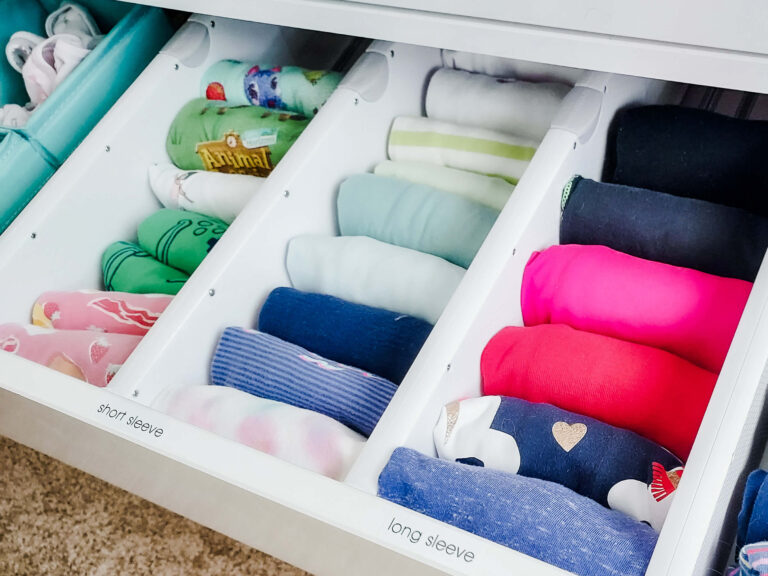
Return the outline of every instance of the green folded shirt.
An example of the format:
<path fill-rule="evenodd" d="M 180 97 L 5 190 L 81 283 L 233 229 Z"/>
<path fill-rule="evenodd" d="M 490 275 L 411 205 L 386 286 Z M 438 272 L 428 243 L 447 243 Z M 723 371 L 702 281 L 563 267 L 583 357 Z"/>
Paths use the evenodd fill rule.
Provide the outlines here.
<path fill-rule="evenodd" d="M 138 240 L 140 247 L 161 263 L 192 274 L 227 229 L 227 224 L 219 219 L 188 211 L 169 209 L 161 209 L 143 221 L 138 228 Z"/>
<path fill-rule="evenodd" d="M 115 242 L 105 249 L 102 259 L 102 265 L 104 285 L 107 290 L 133 293 L 138 294 L 148 294 L 152 293 L 176 295 L 189 277 L 186 273 L 159 262 L 138 246 L 127 242 Z"/>
<path fill-rule="evenodd" d="M 171 161 L 181 170 L 206 170 L 227 173 L 247 174 L 264 177 L 268 176 L 309 123 L 309 119 L 302 115 L 255 106 L 227 107 L 226 102 L 210 101 L 204 98 L 198 98 L 187 103 L 173 120 L 166 142 L 166 148 Z"/>

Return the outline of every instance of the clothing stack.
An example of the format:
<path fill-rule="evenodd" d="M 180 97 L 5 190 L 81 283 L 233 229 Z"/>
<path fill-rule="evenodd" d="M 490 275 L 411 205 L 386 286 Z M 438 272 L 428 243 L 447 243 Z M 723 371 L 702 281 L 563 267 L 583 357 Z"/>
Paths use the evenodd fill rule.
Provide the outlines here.
<path fill-rule="evenodd" d="M 284 70 L 272 67 L 267 75 L 257 66 L 229 60 L 213 64 L 203 76 L 201 89 L 203 96 L 187 103 L 172 122 L 166 143 L 167 154 L 173 163 L 156 164 L 149 168 L 149 185 L 156 197 L 165 208 L 145 220 L 138 228 L 138 243 L 117 242 L 108 247 L 103 256 L 104 285 L 107 289 L 139 293 L 152 292 L 176 294 L 265 180 L 308 124 L 309 119 L 301 113 L 311 104 L 313 116 L 339 83 L 340 75 L 335 72 L 309 71 L 294 67 Z M 265 82 L 270 89 L 268 107 L 260 106 L 259 88 Z"/>
<path fill-rule="evenodd" d="M 5 50 L 7 59 L 12 68 L 21 74 L 28 94 L 29 102 L 24 105 L 12 103 L 6 104 L 0 108 L 0 126 L 11 128 L 20 128 L 26 125 L 28 119 L 37 106 L 46 100 L 50 95 L 90 52 L 102 38 L 101 32 L 93 18 L 85 7 L 70 1 L 64 1 L 59 8 L 46 17 L 44 31 L 47 37 L 38 34 L 39 30 L 25 30 L 14 33 L 9 40 Z"/>
<path fill-rule="evenodd" d="M 768 243 L 762 195 L 754 193 L 768 183 L 758 161 L 768 149 L 768 123 L 732 119 L 706 112 L 670 106 L 650 106 L 623 111 L 616 119 L 616 137 L 607 150 L 609 184 L 574 177 L 563 189 L 560 244 L 532 254 L 523 274 L 521 300 L 524 327 L 505 327 L 485 346 L 480 363 L 483 397 L 454 402 L 444 407 L 433 435 L 439 460 L 399 447 L 379 477 L 379 494 L 384 497 L 581 575 L 644 574 L 691 449 Z M 534 537 L 540 531 L 548 534 L 546 543 Z"/>
<path fill-rule="evenodd" d="M 201 84 L 201 97 L 186 104 L 173 121 L 166 144 L 167 151 L 172 163 L 150 167 L 150 182 L 154 193 L 165 207 L 194 211 L 231 223 L 258 190 L 272 171 L 334 91 L 343 76 L 339 72 L 309 70 L 294 66 L 267 66 L 232 60 L 223 60 L 212 65 L 203 76 Z"/>
<path fill-rule="evenodd" d="M 197 213 L 180 210 L 161 209 L 147 218 L 139 225 L 137 233 L 138 243 L 116 242 L 108 247 L 101 258 L 105 289 L 141 294 L 148 293 L 177 294 L 186 281 L 216 244 L 229 226 L 223 221 Z"/>
<path fill-rule="evenodd" d="M 340 236 L 297 236 L 288 245 L 286 265 L 292 286 L 274 289 L 262 307 L 257 330 L 231 327 L 224 331 L 213 358 L 211 372 L 212 391 L 180 390 L 174 393 L 175 403 L 182 403 L 186 395 L 231 396 L 231 388 L 302 411 L 311 411 L 346 427 L 345 441 L 354 433 L 361 441 L 370 435 L 475 256 L 535 152 L 569 87 L 554 83 L 531 83 L 442 68 L 432 76 L 426 94 L 427 118 L 395 117 L 389 136 L 389 160 L 376 165 L 373 173 L 349 176 L 340 186 L 336 206 Z M 227 63 L 210 76 L 222 79 L 208 84 L 208 96 L 238 94 L 246 66 Z M 264 82 L 247 80 L 245 97 L 266 107 L 286 99 L 265 98 Z M 317 452 L 312 457 L 291 455 L 290 461 L 324 473 L 329 469 L 317 466 Z M 183 418 L 188 414 L 171 406 L 164 396 L 156 407 Z M 284 441 L 297 432 L 288 425 L 269 432 Z M 219 431 L 223 425 L 211 414 L 206 427 Z M 245 78 L 261 77 L 263 70 L 248 70 Z M 346 470 L 337 468 L 333 477 L 342 477 Z M 456 103 L 457 95 L 467 101 Z"/>
<path fill-rule="evenodd" d="M 154 402 L 153 407 L 180 419 L 332 478 L 343 478 L 364 443 L 362 433 L 369 434 L 392 394 L 395 386 L 383 378 L 317 357 L 308 351 L 263 333 L 239 328 L 226 329 L 218 346 L 212 369 L 213 382 L 228 381 L 231 387 L 189 386 L 164 391 Z M 212 65 L 202 78 L 202 98 L 190 101 L 178 114 L 169 131 L 166 148 L 172 164 L 151 166 L 149 176 L 151 188 L 166 210 L 191 219 L 202 217 L 227 225 L 235 219 L 336 88 L 342 76 L 336 71 L 312 71 L 293 66 L 266 66 L 226 59 Z M 299 323 L 308 305 L 334 325 L 340 317 L 370 314 L 367 309 L 337 309 L 336 302 L 308 302 L 299 292 L 283 294 L 276 290 L 264 306 L 263 317 L 289 300 Z M 378 337 L 396 341 L 396 333 L 420 329 L 407 321 L 386 327 L 394 333 Z M 153 233 L 151 240 L 159 247 L 170 235 Z M 264 373 L 262 363 L 269 363 L 280 371 Z M 276 331 L 285 325 L 286 318 L 275 318 Z M 154 254 L 167 250 L 146 248 Z"/>
<path fill-rule="evenodd" d="M 268 112 L 256 106 L 230 107 L 229 102 L 217 100 L 213 107 L 198 99 L 184 107 L 172 124 L 167 142 L 168 154 L 176 164 L 154 165 L 149 169 L 149 185 L 165 207 L 151 215 L 138 226 L 136 242 L 116 242 L 106 248 L 102 258 L 103 284 L 107 292 L 46 293 L 35 305 L 32 325 L 8 324 L 0 326 L 0 348 L 98 386 L 107 386 L 127 357 L 227 229 L 264 179 L 247 174 L 229 173 L 226 166 L 217 164 L 216 158 L 230 158 L 209 141 L 219 138 L 230 153 L 239 146 L 253 157 L 243 165 L 256 167 L 258 158 L 251 144 L 257 143 L 263 158 L 269 159 L 269 173 L 305 127 L 309 119 L 290 112 Z M 49 40 L 23 31 L 13 35 L 6 51 L 10 62 L 23 74 L 34 105 L 44 100 L 74 66 L 101 38 L 96 24 L 84 8 L 67 1 L 45 21 Z M 338 82 L 338 73 L 305 72 L 308 85 L 299 84 L 294 70 L 283 100 L 271 104 L 295 103 L 307 106 L 306 95 L 318 83 L 322 83 L 323 99 L 328 97 Z M 208 74 L 221 72 L 221 63 L 214 65 Z M 318 109 L 325 100 L 313 102 Z M 234 137 L 238 146 L 229 146 Z M 241 129 L 242 137 L 232 134 Z"/>
<path fill-rule="evenodd" d="M 161 204 L 167 208 L 193 211 L 231 223 L 259 189 L 268 176 L 333 92 L 341 79 L 341 74 L 334 71 L 314 71 L 292 66 L 267 68 L 254 64 L 231 60 L 223 60 L 212 65 L 203 76 L 201 84 L 201 97 L 186 104 L 173 121 L 166 144 L 167 151 L 172 163 L 153 165 L 149 171 L 150 186 Z"/>
<path fill-rule="evenodd" d="M 72 292 L 46 292 L 37 299 L 32 310 L 32 324 L 0 324 L 0 350 L 14 354 L 99 387 L 107 386 L 124 362 L 171 301 L 171 296 L 151 294 L 143 295 L 114 292 L 84 290 Z"/>

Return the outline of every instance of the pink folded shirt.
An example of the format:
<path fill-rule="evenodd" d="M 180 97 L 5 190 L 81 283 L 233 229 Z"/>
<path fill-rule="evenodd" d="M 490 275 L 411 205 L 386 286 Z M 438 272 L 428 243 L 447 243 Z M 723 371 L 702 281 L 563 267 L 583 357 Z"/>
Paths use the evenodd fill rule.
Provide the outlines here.
<path fill-rule="evenodd" d="M 603 246 L 585 245 L 559 245 L 532 254 L 524 272 L 521 295 L 523 320 L 526 326 L 545 324 L 566 324 L 574 328 L 660 348 L 676 354 L 705 369 L 716 373 L 720 371 L 752 287 L 750 282 L 717 276 L 694 270 L 651 261 L 628 255 Z"/>
<path fill-rule="evenodd" d="M 302 467 L 339 480 L 343 479 L 365 443 L 365 438 L 333 419 L 322 414 L 279 402 L 257 397 L 237 389 L 222 386 L 204 385 L 192 385 L 174 389 L 168 387 L 152 402 L 152 407 L 191 424 L 285 460 Z"/>
<path fill-rule="evenodd" d="M 170 303 L 173 297 L 168 295 L 138 294 L 115 292 L 82 290 L 67 292 L 52 291 L 44 293 L 38 298 L 33 307 L 32 318 L 33 324 L 48 328 L 71 330 L 94 330 L 103 332 L 141 335 L 145 335 Z"/>
<path fill-rule="evenodd" d="M 11 353 L 100 387 L 107 386 L 120 367 L 138 344 L 143 337 L 135 335 L 101 333 L 85 330 L 54 330 L 31 325 L 11 324 L 2 324 L 0 328 L 0 350 Z"/>

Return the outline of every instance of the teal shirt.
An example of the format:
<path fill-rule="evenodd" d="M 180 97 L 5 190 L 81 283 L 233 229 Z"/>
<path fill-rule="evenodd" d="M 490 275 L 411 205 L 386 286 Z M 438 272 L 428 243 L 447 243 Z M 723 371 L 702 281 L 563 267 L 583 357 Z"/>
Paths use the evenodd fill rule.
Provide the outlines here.
<path fill-rule="evenodd" d="M 499 215 L 499 211 L 456 194 L 439 190 L 426 185 L 370 174 L 359 174 L 348 178 L 342 183 L 337 200 L 339 229 L 343 236 L 368 236 L 381 241 L 435 255 L 457 265 L 468 268 Z"/>

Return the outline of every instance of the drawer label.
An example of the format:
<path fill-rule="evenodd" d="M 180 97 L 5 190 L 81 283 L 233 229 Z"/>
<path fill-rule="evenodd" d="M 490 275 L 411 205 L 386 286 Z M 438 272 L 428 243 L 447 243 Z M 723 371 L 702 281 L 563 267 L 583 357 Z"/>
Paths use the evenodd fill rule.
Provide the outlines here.
<path fill-rule="evenodd" d="M 463 547 L 459 544 L 453 543 L 438 534 L 427 534 L 422 530 L 418 529 L 412 522 L 407 522 L 399 521 L 396 517 L 392 517 L 386 530 L 389 535 L 399 536 L 403 541 L 414 545 L 422 546 L 446 555 L 450 558 L 459 560 L 469 564 L 475 560 L 475 553 L 467 548 Z"/>
<path fill-rule="evenodd" d="M 102 415 L 103 417 L 116 423 L 121 423 L 126 426 L 145 433 L 150 437 L 161 438 L 164 432 L 163 428 L 149 422 L 136 415 L 132 415 L 126 410 L 122 410 L 112 406 L 108 403 L 102 403 L 97 409 L 97 414 Z"/>

